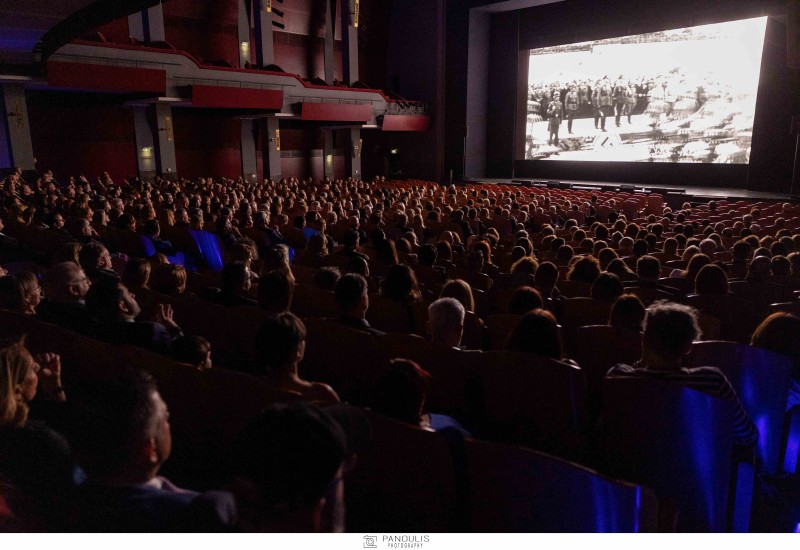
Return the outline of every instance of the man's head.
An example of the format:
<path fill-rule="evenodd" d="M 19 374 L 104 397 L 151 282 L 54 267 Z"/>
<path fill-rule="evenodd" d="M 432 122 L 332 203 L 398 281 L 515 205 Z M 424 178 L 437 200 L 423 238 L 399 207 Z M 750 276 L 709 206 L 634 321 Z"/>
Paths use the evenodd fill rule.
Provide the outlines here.
<path fill-rule="evenodd" d="M 646 365 L 669 366 L 680 368 L 680 360 L 690 349 L 693 341 L 701 335 L 695 309 L 685 305 L 661 301 L 652 305 L 647 311 L 644 324 L 643 353 L 642 358 Z"/>
<path fill-rule="evenodd" d="M 300 319 L 290 312 L 284 312 L 273 318 L 267 318 L 259 330 L 256 341 L 256 347 L 261 372 L 279 372 L 296 367 L 303 360 L 305 349 L 306 329 L 304 324 Z"/>
<path fill-rule="evenodd" d="M 252 275 L 249 268 L 245 262 L 239 261 L 234 261 L 224 266 L 221 275 L 221 283 L 223 292 L 236 293 L 245 293 L 250 289 L 252 282 Z"/>
<path fill-rule="evenodd" d="M 172 443 L 168 409 L 160 395 L 153 379 L 150 375 L 139 369 L 129 369 L 110 379 L 87 381 L 79 391 L 76 401 L 74 424 L 75 428 L 69 438 L 78 458 L 78 462 L 90 478 L 108 482 L 129 484 L 145 482 L 153 478 L 170 455 Z"/>
<path fill-rule="evenodd" d="M 438 342 L 451 347 L 457 347 L 460 345 L 464 327 L 465 310 L 462 304 L 453 298 L 440 298 L 431 304 L 428 309 L 428 313 L 430 330 L 433 341 Z"/>
<path fill-rule="evenodd" d="M 86 304 L 89 311 L 99 322 L 107 322 L 126 321 L 135 319 L 141 311 L 140 307 L 134 296 L 125 285 L 118 280 L 107 278 L 101 278 L 92 286 L 86 296 Z"/>
<path fill-rule="evenodd" d="M 335 289 L 335 298 L 337 305 L 342 313 L 363 319 L 369 306 L 368 289 L 368 285 L 366 279 L 360 275 L 353 273 L 348 273 L 340 278 Z"/>
<path fill-rule="evenodd" d="M 76 264 L 72 262 L 63 262 L 54 265 L 45 272 L 42 279 L 42 284 L 45 295 L 49 301 L 61 303 L 78 303 L 84 301 L 92 283 L 81 268 Z"/>
<path fill-rule="evenodd" d="M 637 266 L 637 272 L 638 278 L 642 281 L 651 281 L 655 282 L 659 280 L 661 269 L 660 261 L 654 256 L 646 255 L 638 259 L 636 266 Z"/>
<path fill-rule="evenodd" d="M 236 474 L 233 491 L 236 496 L 241 529 L 247 531 L 311 532 L 332 531 L 337 532 L 343 529 L 344 510 L 342 476 L 348 453 L 348 438 L 343 425 L 323 409 L 309 404 L 282 404 L 269 406 L 240 433 L 235 446 Z"/>

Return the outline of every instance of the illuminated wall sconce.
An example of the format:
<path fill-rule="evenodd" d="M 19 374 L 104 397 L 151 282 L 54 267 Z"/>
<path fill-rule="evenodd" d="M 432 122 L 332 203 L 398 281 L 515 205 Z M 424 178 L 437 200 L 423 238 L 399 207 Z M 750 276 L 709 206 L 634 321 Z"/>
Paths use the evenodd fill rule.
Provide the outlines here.
<path fill-rule="evenodd" d="M 240 48 L 243 53 L 245 53 L 249 51 L 250 43 L 247 41 L 242 41 L 240 44 Z"/>
<path fill-rule="evenodd" d="M 142 159 L 152 159 L 153 157 L 153 147 L 142 147 L 140 151 L 140 155 Z"/>

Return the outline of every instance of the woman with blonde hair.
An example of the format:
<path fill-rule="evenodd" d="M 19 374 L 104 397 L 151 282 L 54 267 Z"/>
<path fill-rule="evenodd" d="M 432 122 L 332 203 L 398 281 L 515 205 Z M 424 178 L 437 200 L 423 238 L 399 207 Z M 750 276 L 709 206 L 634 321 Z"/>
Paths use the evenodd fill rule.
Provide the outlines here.
<path fill-rule="evenodd" d="M 60 356 L 50 353 L 37 356 L 38 362 L 33 357 L 25 346 L 23 338 L 5 347 L 0 350 L 0 429 L 22 427 L 28 422 L 29 404 L 37 394 L 40 380 L 46 397 L 56 401 L 66 401 L 60 378 L 61 373 Z"/>

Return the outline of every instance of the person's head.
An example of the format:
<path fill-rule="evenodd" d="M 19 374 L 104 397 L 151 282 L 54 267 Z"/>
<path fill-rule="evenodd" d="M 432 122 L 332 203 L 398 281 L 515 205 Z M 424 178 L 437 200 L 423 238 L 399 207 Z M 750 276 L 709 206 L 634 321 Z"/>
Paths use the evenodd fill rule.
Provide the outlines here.
<path fill-rule="evenodd" d="M 46 298 L 50 301 L 61 303 L 72 303 L 84 301 L 92 283 L 78 264 L 71 262 L 62 262 L 52 266 L 43 274 L 42 283 Z"/>
<path fill-rule="evenodd" d="M 79 255 L 80 264 L 89 277 L 95 282 L 98 274 L 98 270 L 112 270 L 111 256 L 107 248 L 102 244 L 96 241 L 92 241 L 81 248 Z"/>
<path fill-rule="evenodd" d="M 26 423 L 28 416 L 28 403 L 35 397 L 38 387 L 38 374 L 39 367 L 25 346 L 24 341 L 20 340 L 0 348 L 0 430 L 22 426 Z"/>
<path fill-rule="evenodd" d="M 623 294 L 617 298 L 612 307 L 609 318 L 609 325 L 618 329 L 641 332 L 646 313 L 644 305 L 639 297 L 633 294 Z"/>
<path fill-rule="evenodd" d="M 745 262 L 749 259 L 751 252 L 751 247 L 748 241 L 744 240 L 740 240 L 735 242 L 731 250 L 732 256 L 733 261 L 741 263 Z"/>
<path fill-rule="evenodd" d="M 344 468 L 351 451 L 351 443 L 345 428 L 351 423 L 346 419 L 338 420 L 339 408 L 322 408 L 306 403 L 298 404 L 275 404 L 268 407 L 247 425 L 237 437 L 232 455 L 236 457 L 232 490 L 236 498 L 239 521 L 238 529 L 252 532 L 315 532 L 330 531 L 339 532 L 343 531 L 344 505 L 342 479 Z"/>
<path fill-rule="evenodd" d="M 363 276 L 353 273 L 348 273 L 340 278 L 336 285 L 334 293 L 336 303 L 340 310 L 343 314 L 350 315 L 363 319 L 369 306 L 368 289 L 368 284 L 366 280 Z"/>
<path fill-rule="evenodd" d="M 276 269 L 282 271 L 293 285 L 296 282 L 290 266 L 289 248 L 282 244 L 271 247 L 266 251 L 262 262 L 261 273 L 262 275 Z"/>
<path fill-rule="evenodd" d="M 770 274 L 771 258 L 764 256 L 757 256 L 752 259 L 749 265 L 746 279 L 761 282 L 768 280 Z"/>
<path fill-rule="evenodd" d="M 388 368 L 377 376 L 371 392 L 371 409 L 392 418 L 419 427 L 430 382 L 431 375 L 417 364 L 410 360 L 397 358 L 391 361 Z"/>
<path fill-rule="evenodd" d="M 624 293 L 624 287 L 618 276 L 612 273 L 604 272 L 597 277 L 591 287 L 591 297 L 596 300 L 607 302 L 614 302 Z"/>
<path fill-rule="evenodd" d="M 334 266 L 324 266 L 317 270 L 317 271 L 313 276 L 312 281 L 316 287 L 322 289 L 322 290 L 333 291 L 341 275 L 339 268 Z"/>
<path fill-rule="evenodd" d="M 700 294 L 715 294 L 713 295 L 727 294 L 729 290 L 728 278 L 724 270 L 719 266 L 715 264 L 707 264 L 701 268 L 696 277 L 694 282 L 695 288 L 695 293 Z"/>
<path fill-rule="evenodd" d="M 200 336 L 190 335 L 185 335 L 177 338 L 170 343 L 169 350 L 169 354 L 171 358 L 179 362 L 189 364 L 201 370 L 211 369 L 213 365 L 211 355 L 211 346 L 207 339 Z"/>
<path fill-rule="evenodd" d="M 459 347 L 463 333 L 465 313 L 465 308 L 459 301 L 454 298 L 440 298 L 432 303 L 428 309 L 429 326 L 432 339 L 434 341 L 450 347 Z"/>
<path fill-rule="evenodd" d="M 397 264 L 390 267 L 382 284 L 381 290 L 381 294 L 387 298 L 405 303 L 417 302 L 421 298 L 416 277 L 412 269 L 408 266 L 404 264 Z"/>
<path fill-rule="evenodd" d="M 302 360 L 305 352 L 306 327 L 300 319 L 290 312 L 283 312 L 272 318 L 266 318 L 259 330 L 256 341 L 256 348 L 258 359 L 262 374 L 267 373 L 292 372 Z"/>
<path fill-rule="evenodd" d="M 55 251 L 51 259 L 51 263 L 54 264 L 70 261 L 76 264 L 80 264 L 79 254 L 83 246 L 81 242 L 74 241 L 61 244 Z"/>
<path fill-rule="evenodd" d="M 437 250 L 435 246 L 431 244 L 425 244 L 419 248 L 417 255 L 419 264 L 423 266 L 432 267 L 436 263 L 437 257 Z"/>
<path fill-rule="evenodd" d="M 543 300 L 539 291 L 532 287 L 528 286 L 523 286 L 516 289 L 509 300 L 508 309 L 509 314 L 523 315 L 533 310 L 543 308 Z"/>
<path fill-rule="evenodd" d="M 259 307 L 267 312 L 276 314 L 289 311 L 293 295 L 294 286 L 283 271 L 276 269 L 262 275 L 259 280 L 258 291 L 258 299 Z"/>
<path fill-rule="evenodd" d="M 592 256 L 588 255 L 577 259 L 572 265 L 567 274 L 567 280 L 572 281 L 592 284 L 601 272 L 598 260 Z"/>
<path fill-rule="evenodd" d="M 38 277 L 32 272 L 28 271 L 24 271 L 16 275 L 21 290 L 22 304 L 22 313 L 31 314 L 36 314 L 36 308 L 42 300 L 42 289 L 40 285 Z"/>
<path fill-rule="evenodd" d="M 513 263 L 510 272 L 513 274 L 518 274 L 536 275 L 539 266 L 535 259 L 529 256 L 524 256 Z"/>
<path fill-rule="evenodd" d="M 563 358 L 562 345 L 557 323 L 553 314 L 543 309 L 536 309 L 525 314 L 521 319 L 510 335 L 506 346 L 507 350 L 534 354 L 559 360 Z"/>
<path fill-rule="evenodd" d="M 645 318 L 644 327 L 642 360 L 648 368 L 680 368 L 680 359 L 689 352 L 693 341 L 699 338 L 701 334 L 697 319 L 697 312 L 689 306 L 665 301 L 659 301 L 649 307 Z"/>
<path fill-rule="evenodd" d="M 358 246 L 359 240 L 359 234 L 357 230 L 353 229 L 349 229 L 344 233 L 342 243 L 346 249 L 354 249 Z"/>
<path fill-rule="evenodd" d="M 706 255 L 701 253 L 696 253 L 689 261 L 687 267 L 682 274 L 688 281 L 693 282 L 701 268 L 711 263 L 711 259 Z"/>
<path fill-rule="evenodd" d="M 223 267 L 221 274 L 221 287 L 223 292 L 232 293 L 246 293 L 252 285 L 252 274 L 247 266 L 245 262 L 237 261 L 229 263 Z"/>
<path fill-rule="evenodd" d="M 608 266 L 611 261 L 618 258 L 617 252 L 613 248 L 607 247 L 600 250 L 598 254 L 598 259 L 600 263 L 601 269 L 606 270 Z"/>
<path fill-rule="evenodd" d="M 184 266 L 174 264 L 161 264 L 156 266 L 153 275 L 151 289 L 162 294 L 170 296 L 176 296 L 184 293 L 186 289 L 188 278 L 188 274 Z"/>
<path fill-rule="evenodd" d="M 90 479 L 116 484 L 130 485 L 144 483 L 153 478 L 171 453 L 172 442 L 168 408 L 158 392 L 154 379 L 141 369 L 126 369 L 111 378 L 100 378 L 86 381 L 76 390 L 77 396 L 70 399 L 78 404 L 74 408 L 73 429 L 69 439 L 80 465 Z"/>
<path fill-rule="evenodd" d="M 660 276 L 661 268 L 660 261 L 653 256 L 645 255 L 638 259 L 636 265 L 638 278 L 643 281 L 657 281 Z"/>
<path fill-rule="evenodd" d="M 96 320 L 102 323 L 121 321 L 128 321 L 136 318 L 142 310 L 134 296 L 125 285 L 118 280 L 107 278 L 102 278 L 92 285 L 86 296 L 86 307 Z"/>
<path fill-rule="evenodd" d="M 148 287 L 152 269 L 151 262 L 144 258 L 132 258 L 127 263 L 121 277 L 122 282 L 129 288 L 134 289 L 144 288 Z"/>
<path fill-rule="evenodd" d="M 24 290 L 18 275 L 8 274 L 0 278 L 0 309 L 17 313 L 24 314 L 26 309 Z"/>
<path fill-rule="evenodd" d="M 448 280 L 443 287 L 439 297 L 442 298 L 454 298 L 460 302 L 464 307 L 466 311 L 475 313 L 475 303 L 473 294 L 470 284 L 461 279 L 455 279 L 453 280 Z"/>
<path fill-rule="evenodd" d="M 537 267 L 535 275 L 535 283 L 537 288 L 543 292 L 543 298 L 549 297 L 553 289 L 556 285 L 559 275 L 558 267 L 553 262 L 543 262 Z"/>
<path fill-rule="evenodd" d="M 621 279 L 619 280 L 629 280 L 635 278 L 635 274 L 627 265 L 623 259 L 619 258 L 615 258 L 609 262 L 606 271 L 615 275 Z"/>
<path fill-rule="evenodd" d="M 800 375 L 800 317 L 786 312 L 776 312 L 765 318 L 754 331 L 751 341 L 751 345 L 785 355 L 793 359 L 793 376 L 796 380 Z"/>

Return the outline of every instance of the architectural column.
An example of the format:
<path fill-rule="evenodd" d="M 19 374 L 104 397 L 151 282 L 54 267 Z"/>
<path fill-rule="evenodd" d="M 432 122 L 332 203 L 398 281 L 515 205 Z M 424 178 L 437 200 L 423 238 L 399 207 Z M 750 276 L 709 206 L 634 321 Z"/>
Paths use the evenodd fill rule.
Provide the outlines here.
<path fill-rule="evenodd" d="M 323 128 L 324 141 L 323 152 L 323 176 L 332 180 L 335 178 L 334 170 L 334 157 L 335 153 L 334 140 L 334 130 Z"/>
<path fill-rule="evenodd" d="M 362 179 L 361 162 L 362 149 L 361 136 L 361 127 L 350 128 L 347 132 L 347 144 L 344 156 L 345 160 L 345 176 L 349 176 L 358 179 Z"/>
<path fill-rule="evenodd" d="M 272 23 L 273 19 L 272 12 L 267 10 L 269 0 L 253 0 L 253 22 L 255 42 L 256 64 L 261 68 L 274 63 L 274 52 Z"/>
<path fill-rule="evenodd" d="M 5 84 L 0 87 L 0 113 L 3 117 L 0 121 L 0 159 L 0 167 L 19 167 L 25 170 L 36 170 L 35 164 L 25 92 L 23 85 Z"/>
<path fill-rule="evenodd" d="M 256 130 L 258 127 L 257 122 L 253 119 L 241 119 L 241 152 L 242 174 L 245 181 L 254 183 L 258 181 L 257 168 L 257 139 Z"/>
<path fill-rule="evenodd" d="M 350 85 L 359 80 L 358 61 L 358 24 L 360 5 L 360 0 L 342 0 L 341 15 L 342 49 L 342 59 L 343 79 L 346 84 Z"/>
<path fill-rule="evenodd" d="M 168 104 L 157 103 L 155 108 L 157 135 L 156 152 L 156 163 L 157 169 L 161 176 L 167 179 L 176 179 L 177 175 L 173 120 L 171 110 L 171 106 Z"/>
<path fill-rule="evenodd" d="M 246 64 L 250 62 L 251 34 L 250 36 L 251 22 L 251 16 L 252 0 L 238 0 L 238 22 L 237 26 L 239 50 L 239 68 L 245 68 Z"/>
<path fill-rule="evenodd" d="M 162 5 L 159 3 L 149 8 L 133 14 L 128 17 L 129 34 L 141 42 L 162 42 L 166 40 Z"/>
<path fill-rule="evenodd" d="M 156 162 L 154 133 L 150 118 L 149 108 L 145 106 L 137 106 L 133 108 L 134 112 L 134 122 L 137 162 L 138 173 L 139 177 L 142 181 L 150 181 L 157 175 Z"/>
<path fill-rule="evenodd" d="M 326 0 L 326 17 L 325 26 L 324 49 L 324 80 L 330 85 L 332 85 L 335 77 L 335 66 L 334 50 L 335 18 L 335 14 L 336 0 Z"/>
<path fill-rule="evenodd" d="M 263 163 L 264 177 L 273 180 L 280 179 L 281 175 L 280 148 L 280 137 L 279 122 L 277 118 L 273 116 L 269 116 L 261 120 L 263 133 L 262 140 L 262 159 Z"/>

